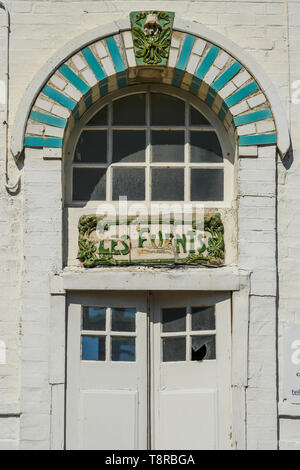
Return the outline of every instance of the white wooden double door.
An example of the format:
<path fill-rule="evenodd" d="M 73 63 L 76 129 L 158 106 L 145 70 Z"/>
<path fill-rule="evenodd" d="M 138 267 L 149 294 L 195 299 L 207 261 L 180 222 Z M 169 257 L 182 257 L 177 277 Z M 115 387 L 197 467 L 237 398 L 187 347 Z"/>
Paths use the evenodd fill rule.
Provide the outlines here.
<path fill-rule="evenodd" d="M 68 449 L 225 449 L 231 448 L 231 394 L 230 390 L 231 362 L 231 317 L 230 294 L 171 293 L 111 292 L 98 294 L 84 293 L 70 295 L 68 310 L 67 363 L 66 432 L 66 444 Z"/>

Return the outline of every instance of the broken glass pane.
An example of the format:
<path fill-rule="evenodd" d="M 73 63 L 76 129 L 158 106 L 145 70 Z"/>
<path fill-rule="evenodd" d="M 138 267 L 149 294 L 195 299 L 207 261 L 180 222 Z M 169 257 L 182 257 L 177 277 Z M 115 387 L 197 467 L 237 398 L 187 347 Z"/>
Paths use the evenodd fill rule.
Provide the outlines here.
<path fill-rule="evenodd" d="M 192 336 L 191 353 L 191 360 L 193 361 L 212 360 L 216 359 L 216 339 L 215 335 L 208 335 L 206 336 Z"/>

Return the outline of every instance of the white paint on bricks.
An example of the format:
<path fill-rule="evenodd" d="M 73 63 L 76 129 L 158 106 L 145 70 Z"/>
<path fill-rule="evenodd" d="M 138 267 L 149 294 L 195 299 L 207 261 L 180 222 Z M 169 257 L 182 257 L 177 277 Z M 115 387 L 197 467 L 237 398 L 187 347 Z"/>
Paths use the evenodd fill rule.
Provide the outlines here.
<path fill-rule="evenodd" d="M 266 98 L 263 94 L 259 94 L 251 98 L 250 98 L 247 100 L 250 107 L 253 108 L 254 108 L 266 102 Z"/>
<path fill-rule="evenodd" d="M 0 81 L 0 105 L 5 105 L 6 103 L 6 86 L 5 81 L 1 80 Z"/>
<path fill-rule="evenodd" d="M 204 50 L 206 45 L 206 42 L 204 40 L 200 39 L 196 39 L 196 40 L 193 47 L 192 52 L 197 55 L 202 56 Z"/>
<path fill-rule="evenodd" d="M 237 87 L 231 82 L 229 82 L 219 93 L 219 94 L 224 100 L 233 93 L 233 92 L 237 90 Z"/>
<path fill-rule="evenodd" d="M 7 363 L 6 352 L 6 345 L 5 341 L 1 340 L 0 341 L 0 365 L 5 365 Z"/>
<path fill-rule="evenodd" d="M 79 54 L 76 54 L 72 59 L 73 62 L 78 71 L 84 70 L 83 69 L 87 66 L 85 62 Z"/>
<path fill-rule="evenodd" d="M 108 56 L 107 50 L 106 49 L 102 41 L 98 42 L 97 42 L 95 46 L 99 57 L 101 59 Z"/>
<path fill-rule="evenodd" d="M 220 69 L 224 69 L 223 68 L 228 60 L 229 59 L 229 55 L 225 52 L 222 52 L 217 58 L 214 63 L 214 65 Z"/>

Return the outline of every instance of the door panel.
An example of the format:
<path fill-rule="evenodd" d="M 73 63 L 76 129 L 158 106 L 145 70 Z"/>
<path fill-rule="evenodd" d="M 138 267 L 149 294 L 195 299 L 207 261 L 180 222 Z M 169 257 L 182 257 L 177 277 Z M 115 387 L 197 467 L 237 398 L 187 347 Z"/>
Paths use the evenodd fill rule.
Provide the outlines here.
<path fill-rule="evenodd" d="M 153 378 L 152 385 L 154 390 L 152 407 L 155 411 L 152 424 L 154 431 L 152 438 L 154 449 L 229 449 L 231 444 L 230 438 L 231 430 L 230 424 L 231 412 L 230 378 L 231 374 L 231 326 L 230 299 L 229 295 L 188 293 L 184 294 L 168 294 L 162 293 L 153 295 L 154 322 L 152 331 Z M 165 361 L 164 350 L 166 339 L 185 338 L 185 360 L 171 361 Z M 172 308 L 180 308 L 184 309 L 176 332 L 164 327 L 163 317 Z M 201 360 L 195 360 L 196 351 L 192 352 L 199 345 L 199 353 L 204 344 L 205 349 L 202 353 L 207 355 Z M 210 315 L 214 315 L 214 320 L 210 321 Z M 181 320 L 185 316 L 185 323 Z"/>
<path fill-rule="evenodd" d="M 67 449 L 147 449 L 147 347 L 147 297 L 143 294 L 111 293 L 98 295 L 92 294 L 77 294 L 70 297 L 68 320 L 67 407 Z M 100 324 L 101 308 L 105 311 L 105 324 Z M 88 311 L 92 313 L 87 322 L 84 314 Z M 135 325 L 128 325 L 133 318 L 134 313 Z M 105 345 L 96 342 L 99 336 Z"/>
<path fill-rule="evenodd" d="M 231 303 L 229 294 L 175 293 L 137 293 L 111 292 L 102 294 L 84 293 L 70 295 L 68 313 L 67 366 L 67 449 L 79 449 L 228 449 L 231 445 Z"/>

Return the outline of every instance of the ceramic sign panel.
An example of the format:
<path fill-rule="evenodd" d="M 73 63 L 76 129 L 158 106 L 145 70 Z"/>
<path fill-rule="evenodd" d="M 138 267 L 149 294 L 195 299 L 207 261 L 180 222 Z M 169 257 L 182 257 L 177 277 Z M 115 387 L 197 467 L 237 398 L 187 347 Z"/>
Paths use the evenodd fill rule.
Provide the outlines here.
<path fill-rule="evenodd" d="M 119 218 L 115 220 L 109 220 L 93 215 L 85 215 L 80 218 L 78 226 L 79 235 L 78 244 L 78 258 L 84 267 L 89 268 L 101 265 L 134 264 L 175 264 L 193 264 L 220 265 L 224 264 L 224 227 L 219 213 L 205 215 L 201 220 L 193 220 L 189 223 L 182 224 L 182 220 L 177 220 L 175 216 L 172 220 L 149 218 L 143 220 L 134 218 L 123 223 Z"/>

